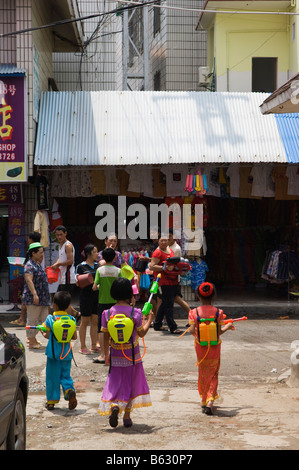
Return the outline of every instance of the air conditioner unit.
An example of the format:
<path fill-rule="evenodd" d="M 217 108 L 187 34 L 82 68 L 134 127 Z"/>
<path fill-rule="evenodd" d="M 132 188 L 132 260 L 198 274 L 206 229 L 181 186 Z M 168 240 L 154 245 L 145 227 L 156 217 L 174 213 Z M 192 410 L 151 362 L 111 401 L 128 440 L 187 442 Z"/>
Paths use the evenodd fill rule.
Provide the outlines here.
<path fill-rule="evenodd" d="M 208 66 L 201 66 L 198 71 L 199 81 L 199 85 L 208 84 L 210 81 L 210 71 Z"/>

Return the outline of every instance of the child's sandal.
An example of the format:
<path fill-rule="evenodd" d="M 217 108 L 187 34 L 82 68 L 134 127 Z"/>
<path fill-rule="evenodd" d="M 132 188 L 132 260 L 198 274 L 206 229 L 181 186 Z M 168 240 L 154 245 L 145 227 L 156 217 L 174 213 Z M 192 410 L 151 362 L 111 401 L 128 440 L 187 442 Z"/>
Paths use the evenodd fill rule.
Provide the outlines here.
<path fill-rule="evenodd" d="M 111 409 L 111 414 L 109 418 L 109 423 L 111 427 L 117 427 L 118 423 L 118 417 L 119 411 L 120 411 L 118 406 L 113 406 Z"/>
<path fill-rule="evenodd" d="M 74 390 L 71 390 L 68 395 L 69 406 L 69 410 L 72 410 L 76 408 L 77 404 L 76 394 Z"/>
<path fill-rule="evenodd" d="M 48 411 L 50 411 L 54 410 L 54 407 L 55 405 L 51 403 L 47 403 L 46 402 L 45 407 Z"/>

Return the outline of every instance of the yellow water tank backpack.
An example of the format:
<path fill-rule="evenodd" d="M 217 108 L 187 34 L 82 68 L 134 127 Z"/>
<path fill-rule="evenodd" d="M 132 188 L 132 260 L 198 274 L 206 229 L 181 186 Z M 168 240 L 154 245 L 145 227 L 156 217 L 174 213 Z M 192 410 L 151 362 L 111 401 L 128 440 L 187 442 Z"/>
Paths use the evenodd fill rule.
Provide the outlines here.
<path fill-rule="evenodd" d="M 130 342 L 134 327 L 134 324 L 132 318 L 134 310 L 133 307 L 129 318 L 124 314 L 117 314 L 110 318 L 110 308 L 108 314 L 108 321 L 107 325 L 108 331 L 113 341 L 118 344 L 122 344 Z"/>
<path fill-rule="evenodd" d="M 201 346 L 217 346 L 219 338 L 218 323 L 219 311 L 218 308 L 215 317 L 205 318 L 200 318 L 197 310 L 197 320 L 198 336 L 198 340 Z"/>
<path fill-rule="evenodd" d="M 76 322 L 73 320 L 67 315 L 63 315 L 61 316 L 57 316 L 53 324 L 53 333 L 58 343 L 66 343 L 70 342 L 76 330 Z M 55 313 L 55 318 L 57 314 L 58 313 Z"/>
<path fill-rule="evenodd" d="M 107 325 L 108 331 L 113 341 L 117 344 L 121 344 L 122 353 L 127 359 L 132 360 L 133 366 L 135 363 L 135 356 L 134 343 L 132 335 L 134 328 L 134 324 L 132 318 L 134 310 L 134 306 L 129 317 L 124 314 L 117 314 L 110 318 L 110 308 L 108 311 L 108 321 Z M 123 344 L 132 342 L 132 359 L 128 358 L 125 354 L 123 348 Z M 110 362 L 111 360 L 111 353 L 110 355 Z M 111 368 L 111 361 L 110 366 Z"/>

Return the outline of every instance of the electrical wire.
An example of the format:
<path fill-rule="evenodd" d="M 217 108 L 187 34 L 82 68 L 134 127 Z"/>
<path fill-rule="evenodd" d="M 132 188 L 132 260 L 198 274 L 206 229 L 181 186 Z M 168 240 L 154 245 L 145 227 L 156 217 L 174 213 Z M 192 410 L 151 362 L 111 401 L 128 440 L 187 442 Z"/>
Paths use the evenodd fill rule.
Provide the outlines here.
<path fill-rule="evenodd" d="M 155 4 L 157 5 L 153 5 L 154 8 L 167 9 L 171 10 L 186 11 L 201 13 L 211 13 L 236 14 L 248 14 L 253 15 L 251 14 L 257 15 L 261 14 L 262 15 L 287 15 L 291 16 L 295 15 L 299 15 L 299 12 L 292 12 L 270 11 L 263 11 L 255 10 L 257 11 L 239 10 L 224 10 L 212 9 L 212 10 L 200 8 L 193 8 L 179 7 L 168 5 L 162 5 Z M 119 3 L 122 3 L 132 5 L 140 6 L 142 3 L 129 0 L 119 0 Z"/>
<path fill-rule="evenodd" d="M 68 24 L 86 20 L 95 18 L 102 17 L 113 14 L 121 13 L 124 11 L 133 9 L 138 8 L 142 8 L 148 5 L 154 5 L 157 0 L 153 0 L 142 3 L 131 5 L 126 6 L 119 8 L 114 9 L 107 12 L 93 14 L 76 18 L 61 20 L 50 23 L 45 25 L 28 28 L 11 32 L 5 33 L 0 33 L 0 38 L 21 34 L 43 29 L 52 28 L 58 26 L 62 26 Z"/>
<path fill-rule="evenodd" d="M 58 21 L 44 25 L 6 33 L 1 33 L 0 38 L 21 34 L 43 29 L 51 28 L 94 18 L 114 14 L 121 13 L 124 11 L 136 8 L 142 8 L 146 6 L 151 6 L 155 8 L 168 9 L 168 10 L 187 11 L 201 13 L 217 13 L 233 15 L 235 14 L 254 15 L 276 15 L 295 16 L 299 16 L 299 12 L 267 11 L 230 10 L 225 10 L 211 9 L 213 10 L 206 9 L 179 7 L 157 4 L 157 0 L 150 1 L 142 3 L 128 0 L 120 0 L 119 3 L 127 4 L 127 6 L 114 9 L 104 13 L 99 13 L 86 16 Z"/>

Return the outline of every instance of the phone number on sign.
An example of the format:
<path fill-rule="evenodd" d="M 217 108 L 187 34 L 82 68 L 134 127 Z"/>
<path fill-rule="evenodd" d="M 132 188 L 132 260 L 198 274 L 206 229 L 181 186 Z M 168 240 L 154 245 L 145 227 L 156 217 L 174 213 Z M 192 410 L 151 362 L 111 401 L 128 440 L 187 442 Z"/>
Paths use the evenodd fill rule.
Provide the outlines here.
<path fill-rule="evenodd" d="M 15 160 L 16 156 L 15 157 L 15 153 L 0 153 L 0 160 L 11 161 Z"/>

